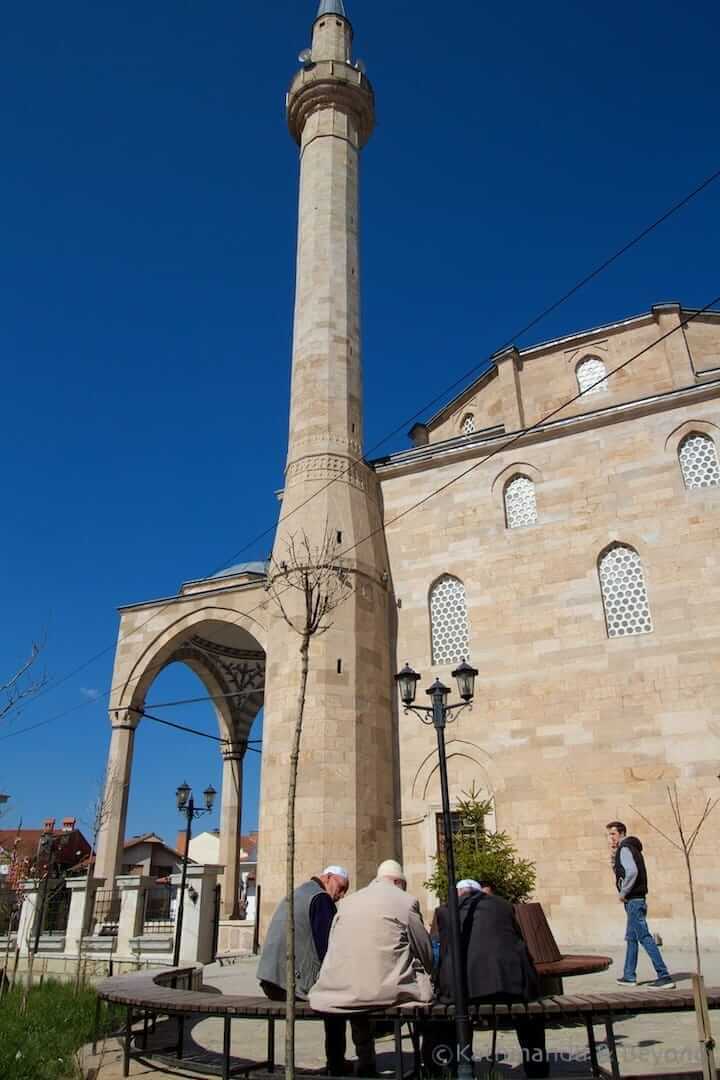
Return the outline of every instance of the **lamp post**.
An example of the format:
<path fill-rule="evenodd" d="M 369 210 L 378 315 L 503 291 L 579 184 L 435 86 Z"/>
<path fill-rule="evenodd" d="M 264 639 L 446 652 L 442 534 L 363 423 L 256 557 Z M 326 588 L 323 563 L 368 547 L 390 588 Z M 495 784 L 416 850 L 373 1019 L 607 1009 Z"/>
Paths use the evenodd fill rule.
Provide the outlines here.
<path fill-rule="evenodd" d="M 461 702 L 453 705 L 447 704 L 450 691 L 437 677 L 426 693 L 431 699 L 431 706 L 414 705 L 417 684 L 421 676 L 407 664 L 395 677 L 406 712 L 413 712 L 425 724 L 434 726 L 437 738 L 448 885 L 448 905 L 458 1063 L 458 1077 L 462 1080 L 472 1077 L 472 1033 L 468 1014 L 461 941 L 451 814 L 449 797 L 445 740 L 445 728 L 452 714 L 465 708 L 471 703 L 474 693 L 474 681 L 479 672 L 463 660 L 451 675 L 456 679 Z"/>
<path fill-rule="evenodd" d="M 173 966 L 178 968 L 181 945 L 188 858 L 192 823 L 193 819 L 212 811 L 215 799 L 216 792 L 212 785 L 208 786 L 203 793 L 205 807 L 195 807 L 193 793 L 188 784 L 185 782 L 176 788 L 176 799 L 178 811 L 186 816 L 186 825 L 180 890 L 175 931 Z"/>

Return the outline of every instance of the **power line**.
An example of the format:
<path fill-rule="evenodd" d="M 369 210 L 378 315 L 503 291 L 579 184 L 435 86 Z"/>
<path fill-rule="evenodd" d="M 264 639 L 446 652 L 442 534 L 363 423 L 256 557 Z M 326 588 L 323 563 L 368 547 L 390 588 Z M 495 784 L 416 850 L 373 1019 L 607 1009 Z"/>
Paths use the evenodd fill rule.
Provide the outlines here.
<path fill-rule="evenodd" d="M 351 553 L 358 547 L 403 518 L 436 495 L 441 493 L 474 470 L 506 450 L 527 435 L 538 429 L 601 383 L 609 379 L 655 347 L 685 327 L 720 302 L 720 294 L 702 307 L 694 311 L 670 330 L 661 335 L 587 387 L 577 393 L 531 425 L 515 432 L 504 442 L 478 461 L 420 499 L 388 521 L 384 521 L 380 526 L 361 538 L 352 545 L 337 554 L 336 558 L 340 559 Z M 245 612 L 239 613 L 245 618 L 264 605 L 259 604 Z"/>
<path fill-rule="evenodd" d="M 720 177 L 720 168 L 702 180 L 700 184 L 632 238 L 614 253 L 590 271 L 557 300 L 543 310 L 493 350 L 492 356 L 508 347 L 536 326 L 610 266 L 644 239 Z M 368 457 L 395 435 L 406 430 L 409 425 L 487 365 L 487 361 L 482 361 L 470 368 L 437 395 L 424 404 L 412 415 L 370 447 L 362 456 L 355 458 L 351 457 L 349 466 L 335 475 L 323 486 L 286 514 L 279 516 L 276 522 L 259 533 L 229 557 L 223 567 L 228 566 L 240 555 L 270 534 L 285 520 L 305 507 L 308 503 L 344 477 L 357 464 L 363 464 Z"/>
<path fill-rule="evenodd" d="M 232 745 L 232 740 L 214 735 L 191 727 L 163 719 L 148 713 L 143 709 L 130 707 L 130 711 L 137 713 L 138 717 L 150 720 L 162 725 L 223 744 Z M 254 751 L 260 753 L 255 746 L 250 745 L 250 741 L 245 741 L 246 748 Z"/>
<path fill-rule="evenodd" d="M 720 176 L 720 168 L 706 177 L 702 182 L 583 277 L 557 300 L 547 307 L 514 333 L 494 351 L 493 355 L 514 342 L 540 323 L 586 285 L 593 280 L 716 181 Z M 407 426 L 482 369 L 487 362 L 483 361 L 470 368 L 442 391 L 368 449 L 365 454 L 357 458 L 351 457 L 349 465 L 335 475 L 322 487 L 259 533 L 230 556 L 207 577 L 211 578 L 228 567 L 243 553 L 276 530 L 279 525 L 325 491 L 334 483 L 342 479 L 357 464 L 364 464 L 366 459 L 392 437 L 402 431 L 406 430 Z M 58 688 L 110 652 L 116 650 L 120 643 L 138 632 L 166 609 L 166 605 L 149 615 L 147 619 L 127 634 L 123 635 L 59 679 L 51 683 L 38 694 L 36 698 Z"/>
<path fill-rule="evenodd" d="M 230 740 L 195 729 L 188 726 L 172 722 L 155 716 L 148 713 L 141 709 L 130 706 L 128 710 L 136 713 L 138 717 L 150 720 L 162 725 L 169 727 L 223 744 L 229 744 Z"/>
<path fill-rule="evenodd" d="M 208 695 L 187 699 L 163 703 L 152 703 L 146 707 L 155 709 L 172 707 L 218 700 L 260 695 L 264 694 L 265 689 L 264 686 L 260 688 L 226 693 L 213 695 Z"/>
<path fill-rule="evenodd" d="M 590 386 L 579 392 L 531 425 L 517 431 L 505 442 L 498 446 L 490 453 L 453 478 L 432 491 L 412 505 L 338 554 L 336 558 L 342 558 L 370 539 L 430 500 L 435 495 L 442 492 L 480 466 L 506 450 L 528 434 L 536 430 L 583 396 L 596 385 L 610 378 L 656 346 L 680 330 L 720 302 L 720 294 L 702 307 L 694 311 L 684 320 L 607 373 Z M 82 702 L 55 716 L 15 732 L 0 737 L 0 741 L 26 733 L 53 722 L 86 705 L 91 702 Z M 239 613 L 242 617 L 248 617 L 265 604 L 259 604 L 245 612 Z M 138 676 L 133 680 L 129 680 L 122 684 L 125 688 L 133 681 L 137 682 L 142 676 Z M 119 685 L 110 688 L 103 696 L 108 697 Z M 230 620 L 228 625 L 236 624 L 237 620 Z"/>
<path fill-rule="evenodd" d="M 703 307 L 695 311 L 676 326 L 643 348 L 590 385 L 528 427 L 519 430 L 506 442 L 496 448 L 492 452 L 403 511 L 382 525 L 383 530 L 401 519 L 436 495 L 442 492 L 480 466 L 507 449 L 526 435 L 538 429 L 575 402 L 590 390 L 619 372 L 673 334 L 684 328 L 696 318 L 720 302 L 720 294 Z M 341 557 L 372 537 L 380 530 L 376 529 L 339 556 Z"/>

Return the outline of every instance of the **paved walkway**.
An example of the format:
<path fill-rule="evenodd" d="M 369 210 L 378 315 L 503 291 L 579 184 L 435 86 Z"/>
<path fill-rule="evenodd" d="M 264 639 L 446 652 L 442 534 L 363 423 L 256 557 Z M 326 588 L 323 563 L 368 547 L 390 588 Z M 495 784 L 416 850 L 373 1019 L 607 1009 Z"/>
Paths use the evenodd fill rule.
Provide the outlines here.
<path fill-rule="evenodd" d="M 646 1015 L 618 1022 L 615 1027 L 622 1077 L 699 1077 L 699 1056 L 695 1015 L 689 1014 Z M 548 1048 L 552 1055 L 552 1077 L 589 1077 L 585 1028 L 548 1030 Z M 223 994 L 257 994 L 255 975 L 256 960 L 245 960 L 229 965 L 210 964 L 205 970 L 205 983 Z M 187 1038 L 194 1053 L 210 1061 L 222 1050 L 222 1024 L 216 1019 L 201 1019 L 187 1026 Z M 322 1023 L 299 1023 L 296 1034 L 296 1061 L 306 1068 L 320 1069 L 324 1063 Z M 107 1040 L 100 1055 L 84 1057 L 83 1066 L 92 1080 L 116 1080 L 123 1075 L 119 1041 Z M 264 1055 L 265 1027 L 262 1022 L 238 1021 L 233 1026 L 232 1054 L 239 1058 L 245 1055 L 259 1059 Z M 565 980 L 566 993 L 618 991 L 615 979 L 622 971 L 622 951 L 606 950 L 615 962 L 608 972 Z M 514 1033 L 498 1033 L 499 1076 L 515 1078 L 524 1076 Z M 663 949 L 664 957 L 679 987 L 688 988 L 695 957 L 689 953 Z M 190 1070 L 132 1062 L 131 1077 L 198 1076 Z M 709 953 L 704 959 L 704 973 L 707 986 L 720 986 L 720 953 Z M 478 1061 L 476 1075 L 487 1075 L 488 1066 L 481 1063 L 490 1050 L 490 1035 L 476 1033 L 474 1049 Z M 392 1068 L 392 1041 L 388 1038 L 378 1040 L 378 1067 Z M 157 1046 L 172 1041 L 175 1024 L 159 1024 L 156 1035 Z M 602 1026 L 596 1029 L 600 1062 L 606 1069 L 609 1063 Z M 638 978 L 650 980 L 653 971 L 642 956 Z M 281 1061 L 285 1026 L 277 1024 L 277 1053 Z M 720 1014 L 711 1013 L 714 1035 L 720 1044 Z M 348 1052 L 352 1057 L 352 1044 L 349 1038 Z"/>

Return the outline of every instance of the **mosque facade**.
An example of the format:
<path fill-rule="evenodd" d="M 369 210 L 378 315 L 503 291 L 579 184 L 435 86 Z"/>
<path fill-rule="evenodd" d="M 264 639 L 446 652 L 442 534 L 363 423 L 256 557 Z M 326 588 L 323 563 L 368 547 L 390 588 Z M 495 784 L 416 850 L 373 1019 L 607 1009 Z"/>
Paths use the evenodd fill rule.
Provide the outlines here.
<path fill-rule="evenodd" d="M 358 888 L 369 881 L 379 860 L 399 857 L 428 914 L 436 901 L 424 888 L 437 850 L 440 790 L 434 733 L 401 708 L 392 676 L 408 661 L 430 686 L 436 675 L 452 687 L 451 671 L 464 658 L 479 670 L 474 701 L 447 730 L 451 799 L 473 788 L 494 801 L 489 827 L 507 831 L 521 855 L 537 863 L 537 892 L 559 940 L 566 944 L 612 942 L 622 933 L 604 836 L 606 822 L 620 817 L 647 842 L 654 924 L 676 945 L 690 940 L 689 902 L 682 858 L 642 820 L 673 829 L 667 789 L 677 790 L 689 824 L 718 792 L 720 757 L 720 314 L 663 302 L 633 317 L 492 356 L 484 373 L 410 434 L 412 447 L 374 462 L 363 459 L 362 333 L 360 325 L 359 160 L 375 124 L 374 92 L 363 67 L 352 59 L 353 30 L 342 0 L 322 0 L 303 61 L 287 93 L 287 120 L 301 160 L 289 450 L 273 558 L 281 564 L 294 537 L 319 547 L 330 538 L 354 587 L 312 647 L 297 797 L 297 875 L 310 875 L 331 861 L 344 863 Z M 243 762 L 252 721 L 264 707 L 258 877 L 265 921 L 284 890 L 288 768 L 300 673 L 297 637 L 274 605 L 264 564 L 245 564 L 182 586 L 176 596 L 122 607 L 110 712 L 112 735 L 96 874 L 108 882 L 119 872 L 136 731 L 149 687 L 166 664 L 181 660 L 199 675 L 215 700 L 223 749 L 221 826 L 222 912 L 226 921 L 237 917 Z M 715 867 L 720 817 L 709 820 L 696 845 L 696 896 L 705 942 L 720 944 L 720 881 Z"/>

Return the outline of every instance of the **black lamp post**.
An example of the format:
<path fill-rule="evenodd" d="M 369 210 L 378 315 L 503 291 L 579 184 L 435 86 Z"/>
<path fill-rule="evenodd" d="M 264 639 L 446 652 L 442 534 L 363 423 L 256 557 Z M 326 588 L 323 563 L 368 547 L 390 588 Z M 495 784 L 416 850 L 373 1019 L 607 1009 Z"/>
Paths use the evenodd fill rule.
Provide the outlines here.
<path fill-rule="evenodd" d="M 173 962 L 174 968 L 179 966 L 180 949 L 181 945 L 187 870 L 192 821 L 196 818 L 212 811 L 216 794 L 215 789 L 210 785 L 203 793 L 205 807 L 195 807 L 192 791 L 188 784 L 184 782 L 176 790 L 177 809 L 186 816 L 186 825 L 180 890 L 175 931 Z"/>
<path fill-rule="evenodd" d="M 462 955 L 452 825 L 449 796 L 445 742 L 445 728 L 451 713 L 469 706 L 474 694 L 474 681 L 479 672 L 463 660 L 451 675 L 456 679 L 461 703 L 448 705 L 449 689 L 437 679 L 427 691 L 432 703 L 429 707 L 414 705 L 417 684 L 421 677 L 407 664 L 395 677 L 406 712 L 413 712 L 425 724 L 434 726 L 437 738 L 448 882 L 448 906 L 453 976 L 453 986 L 459 1078 L 471 1078 L 473 1074 L 472 1059 L 472 1033 L 468 1014 L 464 972 L 464 959 Z"/>

